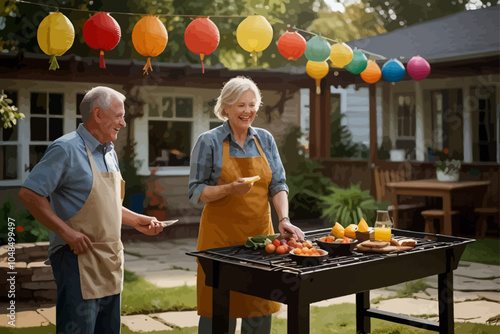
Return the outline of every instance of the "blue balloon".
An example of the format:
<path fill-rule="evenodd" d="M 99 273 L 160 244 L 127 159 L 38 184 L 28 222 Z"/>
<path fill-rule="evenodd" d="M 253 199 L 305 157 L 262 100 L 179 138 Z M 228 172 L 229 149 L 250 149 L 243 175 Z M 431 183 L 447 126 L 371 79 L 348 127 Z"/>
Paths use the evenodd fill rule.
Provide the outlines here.
<path fill-rule="evenodd" d="M 404 66 L 401 62 L 396 59 L 392 59 L 388 61 L 382 66 L 382 75 L 384 79 L 390 82 L 397 82 L 401 81 L 404 77 L 406 73 L 405 67 Z"/>

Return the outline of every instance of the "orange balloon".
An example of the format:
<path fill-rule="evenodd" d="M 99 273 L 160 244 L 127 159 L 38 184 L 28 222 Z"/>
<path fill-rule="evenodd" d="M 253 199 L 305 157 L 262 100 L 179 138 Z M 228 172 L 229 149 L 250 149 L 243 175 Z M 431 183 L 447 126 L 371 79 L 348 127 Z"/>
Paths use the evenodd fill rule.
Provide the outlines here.
<path fill-rule="evenodd" d="M 163 52 L 168 42 L 168 33 L 163 23 L 156 16 L 148 15 L 139 20 L 134 27 L 132 34 L 132 41 L 137 52 L 143 56 L 148 57 L 147 62 L 143 69 L 145 74 L 148 74 L 148 69 L 153 70 L 151 65 L 150 58 L 157 56 Z"/>
<path fill-rule="evenodd" d="M 370 84 L 377 83 L 375 82 L 379 81 L 382 75 L 380 68 L 375 61 L 371 60 L 368 60 L 366 69 L 362 72 L 360 74 L 361 78 L 366 82 Z"/>

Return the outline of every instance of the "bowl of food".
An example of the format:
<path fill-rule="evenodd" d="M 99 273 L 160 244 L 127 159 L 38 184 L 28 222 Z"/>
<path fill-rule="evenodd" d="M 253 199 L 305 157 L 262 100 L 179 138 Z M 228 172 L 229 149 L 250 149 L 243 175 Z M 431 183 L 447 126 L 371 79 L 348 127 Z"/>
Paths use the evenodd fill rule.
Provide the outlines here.
<path fill-rule="evenodd" d="M 328 236 L 315 240 L 316 244 L 322 249 L 328 252 L 329 255 L 334 256 L 341 256 L 350 255 L 358 242 L 359 240 L 346 237 L 342 238 L 338 238 L 336 239 L 332 236 Z"/>
<path fill-rule="evenodd" d="M 324 261 L 328 256 L 328 252 L 324 250 L 312 248 L 304 247 L 302 248 L 296 248 L 290 251 L 289 253 L 293 261 L 297 262 L 298 265 L 308 266 L 312 266 L 317 265 Z"/>

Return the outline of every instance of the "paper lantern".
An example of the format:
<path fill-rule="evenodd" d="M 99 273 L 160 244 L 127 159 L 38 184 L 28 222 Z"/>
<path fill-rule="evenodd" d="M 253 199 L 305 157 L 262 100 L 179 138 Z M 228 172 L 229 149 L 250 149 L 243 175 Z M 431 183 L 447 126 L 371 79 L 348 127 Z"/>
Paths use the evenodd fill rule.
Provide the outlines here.
<path fill-rule="evenodd" d="M 280 54 L 285 58 L 289 60 L 296 60 L 301 57 L 304 53 L 307 43 L 303 36 L 291 30 L 289 30 L 280 37 L 277 43 L 277 47 Z"/>
<path fill-rule="evenodd" d="M 238 44 L 245 50 L 251 53 L 254 59 L 254 64 L 257 65 L 257 52 L 260 52 L 266 49 L 271 43 L 273 36 L 273 30 L 267 19 L 260 15 L 253 15 L 246 18 L 238 25 L 236 35 Z"/>
<path fill-rule="evenodd" d="M 305 53 L 306 58 L 310 61 L 317 62 L 322 62 L 328 59 L 330 55 L 331 49 L 330 45 L 320 34 L 312 38 L 307 42 Z"/>
<path fill-rule="evenodd" d="M 121 30 L 119 25 L 116 20 L 107 13 L 100 12 L 96 14 L 87 20 L 83 28 L 83 36 L 87 45 L 92 48 L 100 51 L 100 68 L 105 68 L 104 55 L 104 51 L 109 51 L 116 47 L 121 37 Z"/>
<path fill-rule="evenodd" d="M 44 53 L 51 56 L 49 63 L 50 63 L 49 70 L 55 70 L 59 68 L 56 56 L 61 56 L 73 45 L 75 33 L 73 25 L 66 16 L 59 12 L 51 13 L 43 19 L 38 28 L 37 33 L 37 38 L 39 46 Z"/>
<path fill-rule="evenodd" d="M 370 84 L 377 83 L 375 82 L 379 81 L 382 75 L 380 68 L 376 62 L 372 60 L 368 60 L 366 69 L 362 72 L 360 74 L 361 78 L 366 82 Z"/>
<path fill-rule="evenodd" d="M 333 66 L 338 68 L 342 68 L 349 64 L 352 61 L 353 57 L 353 52 L 352 50 L 347 44 L 343 43 L 337 43 L 331 46 L 330 60 Z"/>
<path fill-rule="evenodd" d="M 168 42 L 168 34 L 166 29 L 162 22 L 156 17 L 148 14 L 139 20 L 134 27 L 132 34 L 132 42 L 137 52 L 143 56 L 148 57 L 146 64 L 143 69 L 144 74 L 149 74 L 147 69 L 153 70 L 151 65 L 150 58 L 157 56 L 163 52 Z"/>
<path fill-rule="evenodd" d="M 216 25 L 207 17 L 200 17 L 191 22 L 188 26 L 185 31 L 184 39 L 187 47 L 190 51 L 200 56 L 202 67 L 202 73 L 204 73 L 204 64 L 203 62 L 204 56 L 210 55 L 218 46 L 220 39 L 219 31 Z"/>
<path fill-rule="evenodd" d="M 400 81 L 404 78 L 406 71 L 403 64 L 398 60 L 396 59 L 391 59 L 384 64 L 382 68 L 382 75 L 384 79 L 390 82 L 396 82 Z"/>
<path fill-rule="evenodd" d="M 413 56 L 407 64 L 406 68 L 408 73 L 413 79 L 417 81 L 425 79 L 429 74 L 431 69 L 431 67 L 429 63 L 423 58 L 419 56 Z"/>
<path fill-rule="evenodd" d="M 367 59 L 363 52 L 359 51 L 355 50 L 357 51 L 353 51 L 353 58 L 351 62 L 344 67 L 350 72 L 354 74 L 359 74 L 365 70 L 367 66 Z"/>
<path fill-rule="evenodd" d="M 308 75 L 316 81 L 316 94 L 320 94 L 321 92 L 320 87 L 320 83 L 321 79 L 325 77 L 328 73 L 329 69 L 328 65 L 326 61 L 320 62 L 308 61 L 306 65 L 306 71 Z"/>

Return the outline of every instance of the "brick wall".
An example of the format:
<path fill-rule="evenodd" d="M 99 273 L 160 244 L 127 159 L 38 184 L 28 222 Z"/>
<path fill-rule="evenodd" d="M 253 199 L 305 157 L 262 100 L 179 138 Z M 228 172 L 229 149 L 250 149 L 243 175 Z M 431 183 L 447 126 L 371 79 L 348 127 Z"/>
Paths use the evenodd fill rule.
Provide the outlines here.
<path fill-rule="evenodd" d="M 47 260 L 47 253 L 49 242 L 37 242 L 35 243 L 23 243 L 15 245 L 14 263 L 15 268 L 11 269 L 9 263 L 9 258 L 8 245 L 0 246 L 0 291 L 2 291 L 0 298 L 4 299 L 8 298 L 7 292 L 10 290 L 10 283 L 7 278 L 15 275 L 15 296 L 16 302 L 24 301 L 47 302 L 55 302 L 57 297 L 55 280 L 53 275 L 51 266 L 43 263 Z M 10 272 L 16 272 L 16 275 L 8 274 Z"/>

